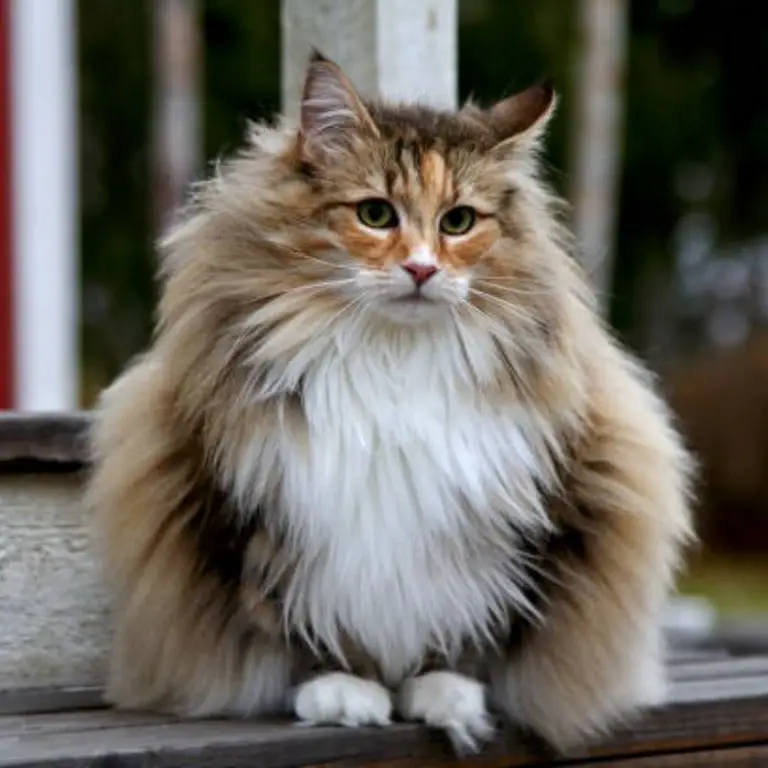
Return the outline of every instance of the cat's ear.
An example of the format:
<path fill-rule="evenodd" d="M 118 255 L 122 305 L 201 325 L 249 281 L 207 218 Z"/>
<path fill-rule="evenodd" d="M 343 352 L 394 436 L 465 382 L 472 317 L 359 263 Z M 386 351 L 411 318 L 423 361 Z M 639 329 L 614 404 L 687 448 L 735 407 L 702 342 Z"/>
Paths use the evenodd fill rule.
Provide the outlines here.
<path fill-rule="evenodd" d="M 355 135 L 378 135 L 378 131 L 372 118 L 350 81 L 339 66 L 315 50 L 312 54 L 307 71 L 302 95 L 299 134 L 300 150 L 306 161 L 318 160 L 347 145 Z"/>
<path fill-rule="evenodd" d="M 541 139 L 557 106 L 557 95 L 551 80 L 546 80 L 499 102 L 488 110 L 488 117 L 493 128 L 499 138 L 499 146 L 535 147 Z"/>

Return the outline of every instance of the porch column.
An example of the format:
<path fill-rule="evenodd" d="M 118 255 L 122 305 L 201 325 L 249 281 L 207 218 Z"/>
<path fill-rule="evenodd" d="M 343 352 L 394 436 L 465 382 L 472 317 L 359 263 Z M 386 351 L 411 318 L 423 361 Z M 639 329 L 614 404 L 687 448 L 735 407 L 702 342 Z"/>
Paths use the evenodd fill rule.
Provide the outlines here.
<path fill-rule="evenodd" d="M 418 100 L 436 107 L 453 109 L 457 102 L 457 0 L 282 0 L 282 106 L 289 115 L 297 115 L 301 88 L 311 48 L 316 48 L 340 65 L 363 95 L 380 94 L 387 98 L 406 101 Z"/>

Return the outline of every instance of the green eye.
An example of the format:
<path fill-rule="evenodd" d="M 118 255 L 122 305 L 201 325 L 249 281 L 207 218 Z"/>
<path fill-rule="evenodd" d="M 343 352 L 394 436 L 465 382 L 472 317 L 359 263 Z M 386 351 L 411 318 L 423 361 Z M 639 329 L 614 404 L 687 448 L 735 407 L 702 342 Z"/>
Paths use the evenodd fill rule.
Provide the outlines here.
<path fill-rule="evenodd" d="M 358 205 L 357 212 L 359 220 L 365 225 L 371 228 L 381 229 L 394 228 L 398 223 L 398 218 L 394 207 L 387 201 L 383 199 L 373 198 L 361 201 Z"/>
<path fill-rule="evenodd" d="M 441 233 L 449 235 L 461 235 L 466 233 L 474 226 L 476 219 L 476 213 L 474 209 L 468 206 L 457 206 L 444 214 L 440 220 L 439 226 Z"/>

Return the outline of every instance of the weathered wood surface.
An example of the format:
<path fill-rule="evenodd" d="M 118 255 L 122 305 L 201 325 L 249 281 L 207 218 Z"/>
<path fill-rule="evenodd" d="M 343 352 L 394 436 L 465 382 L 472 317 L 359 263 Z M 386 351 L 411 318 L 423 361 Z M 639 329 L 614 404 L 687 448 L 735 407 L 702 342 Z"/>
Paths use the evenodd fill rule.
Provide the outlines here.
<path fill-rule="evenodd" d="M 8 689 L 0 690 L 0 716 L 9 715 L 42 714 L 68 711 L 74 711 L 98 709 L 104 709 L 103 690 L 101 685 L 71 685 L 36 687 L 16 687 Z"/>
<path fill-rule="evenodd" d="M 58 704 L 66 709 L 58 713 L 0 716 L 0 768 L 31 766 L 136 768 L 150 765 L 166 768 L 209 768 L 228 766 L 283 768 L 290 766 L 396 766 L 403 768 L 438 765 L 495 768 L 510 766 L 607 764 L 632 766 L 711 765 L 760 765 L 768 754 L 768 656 L 738 659 L 673 663 L 670 670 L 673 681 L 670 703 L 619 729 L 590 748 L 556 759 L 519 733 L 507 730 L 478 758 L 455 761 L 443 736 L 412 725 L 400 724 L 384 729 L 306 728 L 283 722 L 204 721 L 184 722 L 161 716 L 139 713 L 117 713 L 109 710 L 67 711 L 66 696 L 59 691 Z"/>
<path fill-rule="evenodd" d="M 30 415 L 11 412 L 0 412 L 0 475 L 31 469 L 36 471 L 61 469 L 72 470 L 82 467 L 88 460 L 86 433 L 92 419 L 87 412 L 77 412 L 62 414 L 50 414 Z"/>

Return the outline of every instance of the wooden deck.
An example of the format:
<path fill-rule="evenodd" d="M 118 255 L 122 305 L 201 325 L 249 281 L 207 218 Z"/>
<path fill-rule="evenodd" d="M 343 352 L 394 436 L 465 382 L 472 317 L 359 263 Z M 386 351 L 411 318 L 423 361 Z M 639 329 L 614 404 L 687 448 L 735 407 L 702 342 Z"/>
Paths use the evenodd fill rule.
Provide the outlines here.
<path fill-rule="evenodd" d="M 102 766 L 112 768 L 216 768 L 233 767 L 286 768 L 296 766 L 387 766 L 409 768 L 449 765 L 491 768 L 550 765 L 612 765 L 633 768 L 680 765 L 710 766 L 739 766 L 768 765 L 768 655 L 738 655 L 714 649 L 680 652 L 669 662 L 673 686 L 670 704 L 643 716 L 582 752 L 555 759 L 519 734 L 506 732 L 479 757 L 463 761 L 453 758 L 445 737 L 416 726 L 400 724 L 384 729 L 307 728 L 279 722 L 208 721 L 184 722 L 150 714 L 117 713 L 101 706 L 97 689 L 29 690 L 0 696 L 0 768 L 43 766 L 69 767 Z"/>
<path fill-rule="evenodd" d="M 87 523 L 79 503 L 80 484 L 88 462 L 83 435 L 89 417 L 84 413 L 70 416 L 29 418 L 0 416 L 0 768 L 42 766 L 124 768 L 247 768 L 381 766 L 412 768 L 449 765 L 491 768 L 551 765 L 608 765 L 635 768 L 675 766 L 768 766 L 768 632 L 761 626 L 671 642 L 669 665 L 672 688 L 669 703 L 614 731 L 582 752 L 555 759 L 522 734 L 505 732 L 477 759 L 455 760 L 444 736 L 404 723 L 385 729 L 304 728 L 284 722 L 210 721 L 185 722 L 143 713 L 115 713 L 102 705 L 99 688 L 108 640 L 105 620 L 108 609 L 85 542 Z"/>

